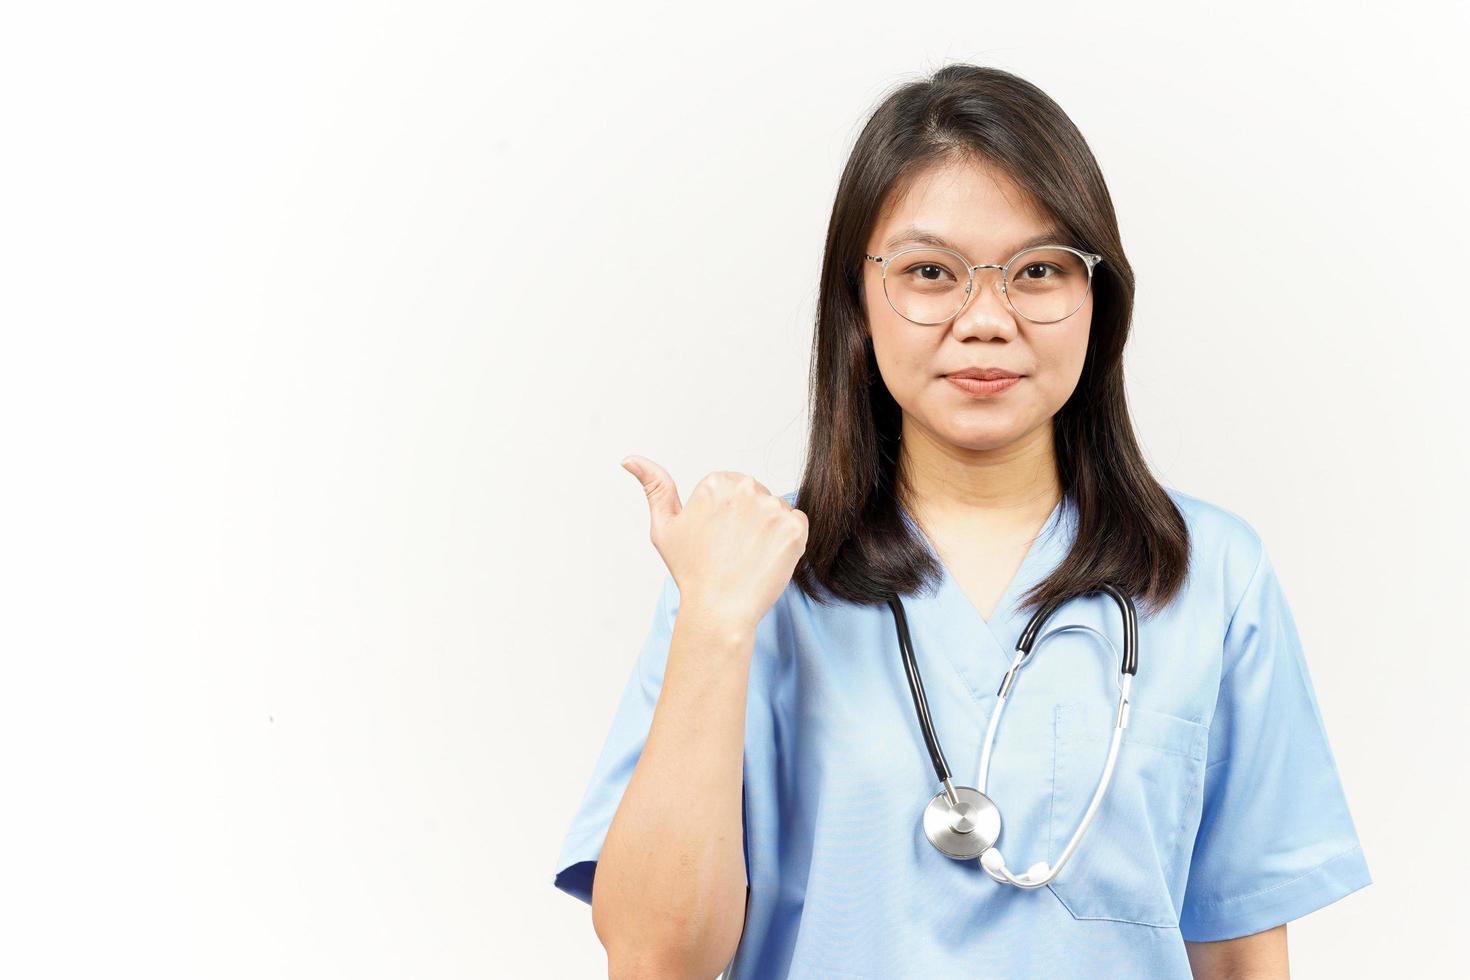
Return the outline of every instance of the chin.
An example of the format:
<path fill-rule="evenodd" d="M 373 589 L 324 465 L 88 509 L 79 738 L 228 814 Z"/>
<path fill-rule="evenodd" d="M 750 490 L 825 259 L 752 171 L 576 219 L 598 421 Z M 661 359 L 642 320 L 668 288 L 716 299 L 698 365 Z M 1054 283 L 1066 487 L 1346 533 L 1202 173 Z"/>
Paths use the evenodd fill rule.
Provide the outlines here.
<path fill-rule="evenodd" d="M 1004 448 L 1019 439 L 1026 430 L 1020 424 L 1003 423 L 995 425 L 972 426 L 958 425 L 946 427 L 940 430 L 940 435 L 949 443 L 959 448 L 974 451 L 988 451 Z"/>

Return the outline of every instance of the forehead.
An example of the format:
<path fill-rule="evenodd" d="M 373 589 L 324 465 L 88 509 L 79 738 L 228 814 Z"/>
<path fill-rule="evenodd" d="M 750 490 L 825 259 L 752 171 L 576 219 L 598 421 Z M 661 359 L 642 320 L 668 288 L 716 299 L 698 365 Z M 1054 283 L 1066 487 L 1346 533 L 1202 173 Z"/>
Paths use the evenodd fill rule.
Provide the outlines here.
<path fill-rule="evenodd" d="M 957 249 L 973 261 L 1003 261 L 1020 248 L 1048 241 L 1061 241 L 1061 227 L 1030 194 L 1001 169 L 982 161 L 945 161 L 922 170 L 891 190 L 869 236 L 869 250 L 885 250 L 902 243 L 942 245 Z"/>

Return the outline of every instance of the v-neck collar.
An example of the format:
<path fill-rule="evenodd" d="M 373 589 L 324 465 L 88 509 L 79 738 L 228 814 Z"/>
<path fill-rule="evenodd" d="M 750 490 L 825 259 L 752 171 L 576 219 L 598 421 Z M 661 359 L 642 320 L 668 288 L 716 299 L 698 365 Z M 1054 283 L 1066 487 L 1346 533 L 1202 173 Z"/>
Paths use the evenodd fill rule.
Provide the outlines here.
<path fill-rule="evenodd" d="M 1018 598 L 1050 572 L 1065 555 L 1072 526 L 1070 500 L 1064 495 L 1053 509 L 1030 545 L 989 620 L 985 619 L 963 590 L 923 529 L 900 504 L 900 514 L 934 556 L 941 573 L 939 585 L 930 602 L 938 619 L 931 634 L 936 637 L 946 660 L 953 666 L 977 701 L 984 701 L 1012 660 L 1024 623 L 1019 622 L 1015 608 Z"/>

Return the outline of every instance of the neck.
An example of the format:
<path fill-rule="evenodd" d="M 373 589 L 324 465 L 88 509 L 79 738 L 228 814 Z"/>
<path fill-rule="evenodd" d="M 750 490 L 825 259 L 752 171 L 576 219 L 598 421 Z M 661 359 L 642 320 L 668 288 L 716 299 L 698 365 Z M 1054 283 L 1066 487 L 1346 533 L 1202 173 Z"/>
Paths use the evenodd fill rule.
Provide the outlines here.
<path fill-rule="evenodd" d="M 917 518 L 970 517 L 1003 524 L 1027 525 L 1045 518 L 1061 499 L 1060 480 L 1057 471 L 1051 422 L 1047 421 L 1013 443 L 996 449 L 972 450 L 949 444 L 903 415 L 899 464 L 907 485 L 903 506 Z"/>

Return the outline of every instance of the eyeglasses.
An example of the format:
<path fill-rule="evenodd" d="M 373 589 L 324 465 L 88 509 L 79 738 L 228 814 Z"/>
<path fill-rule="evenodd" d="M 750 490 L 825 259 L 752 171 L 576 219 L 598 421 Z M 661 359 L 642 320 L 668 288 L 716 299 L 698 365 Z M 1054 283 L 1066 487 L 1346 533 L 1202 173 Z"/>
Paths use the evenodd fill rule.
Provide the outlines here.
<path fill-rule="evenodd" d="M 867 255 L 865 259 L 881 263 L 884 293 L 894 311 L 917 325 L 943 324 L 958 315 L 973 293 L 975 270 L 989 268 L 1000 270 L 999 290 L 1012 309 L 1023 318 L 1038 323 L 1055 323 L 1078 311 L 1090 291 L 1094 268 L 1104 257 L 1063 245 L 1042 245 L 1023 249 L 1003 265 L 980 263 L 972 266 L 960 253 L 944 248 L 922 247 L 907 248 L 887 257 Z M 1013 266 L 1019 274 L 1011 276 Z"/>

